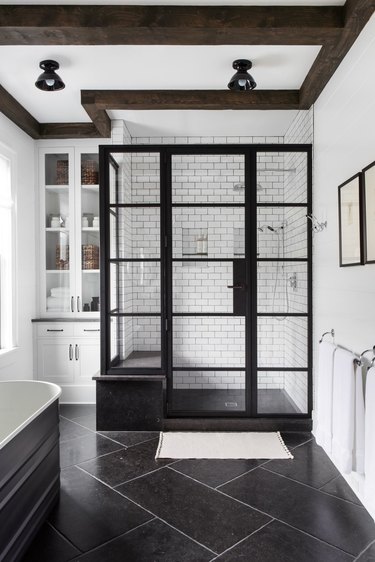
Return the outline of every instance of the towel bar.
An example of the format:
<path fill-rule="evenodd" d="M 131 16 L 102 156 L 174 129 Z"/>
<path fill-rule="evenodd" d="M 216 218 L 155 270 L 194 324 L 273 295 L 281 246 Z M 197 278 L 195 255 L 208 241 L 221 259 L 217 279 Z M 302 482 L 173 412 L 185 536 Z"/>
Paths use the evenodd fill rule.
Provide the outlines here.
<path fill-rule="evenodd" d="M 320 344 L 323 340 L 324 336 L 330 334 L 334 339 L 335 333 L 334 329 L 330 329 L 332 330 L 323 333 L 319 341 Z"/>
<path fill-rule="evenodd" d="M 356 359 L 355 361 L 358 366 L 363 366 L 364 364 L 362 360 L 362 359 L 366 354 L 371 352 L 374 356 L 371 361 L 371 366 L 373 366 L 375 358 L 375 346 L 374 344 L 373 348 L 368 349 L 362 352 L 360 355 L 359 359 Z"/>

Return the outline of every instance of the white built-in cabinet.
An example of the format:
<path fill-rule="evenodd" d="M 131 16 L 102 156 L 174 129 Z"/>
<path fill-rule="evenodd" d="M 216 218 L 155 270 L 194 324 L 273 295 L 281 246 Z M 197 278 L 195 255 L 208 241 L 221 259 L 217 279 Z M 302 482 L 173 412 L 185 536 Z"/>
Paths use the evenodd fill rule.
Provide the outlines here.
<path fill-rule="evenodd" d="M 34 371 L 36 379 L 54 382 L 62 387 L 62 402 L 90 402 L 95 400 L 95 388 L 92 378 L 100 369 L 100 330 L 99 326 L 100 292 L 99 251 L 100 244 L 99 219 L 99 174 L 98 143 L 85 143 L 78 141 L 58 142 L 54 145 L 41 142 L 39 148 L 39 201 L 39 314 L 34 324 Z"/>
<path fill-rule="evenodd" d="M 42 316 L 79 317 L 98 316 L 99 298 L 99 205 L 98 153 L 97 147 L 61 147 L 40 149 L 39 169 L 40 177 L 41 272 L 40 295 L 40 312 Z"/>

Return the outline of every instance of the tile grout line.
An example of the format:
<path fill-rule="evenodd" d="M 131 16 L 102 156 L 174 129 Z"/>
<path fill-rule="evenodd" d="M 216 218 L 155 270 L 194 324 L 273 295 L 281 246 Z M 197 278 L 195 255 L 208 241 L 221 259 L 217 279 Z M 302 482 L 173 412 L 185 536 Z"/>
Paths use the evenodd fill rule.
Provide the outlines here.
<path fill-rule="evenodd" d="M 85 460 L 80 463 L 73 464 L 62 467 L 60 465 L 60 469 L 63 470 L 76 466 L 78 466 L 78 464 L 82 464 L 88 462 L 90 462 L 96 459 L 102 458 L 111 454 L 116 453 L 122 450 L 126 451 L 126 448 L 122 447 L 123 448 L 116 449 L 112 451 L 93 457 L 90 458 Z"/>
<path fill-rule="evenodd" d="M 184 476 L 190 479 L 195 482 L 204 486 L 214 492 L 216 492 L 238 503 L 256 511 L 268 517 L 273 518 L 275 518 L 274 517 L 265 512 L 262 511 L 238 499 L 233 497 L 226 494 L 220 490 L 219 490 L 212 488 L 206 484 L 201 482 L 190 476 L 183 474 L 179 472 L 173 468 L 170 469 L 182 476 Z M 168 465 L 166 468 L 170 468 Z"/>
<path fill-rule="evenodd" d="M 318 488 L 316 488 L 308 484 L 299 481 L 292 478 L 273 471 L 267 467 L 261 466 L 260 468 L 277 476 L 279 476 L 297 484 L 299 484 L 317 492 L 322 493 L 322 494 L 337 500 L 342 501 L 346 503 L 356 507 L 362 510 L 367 512 L 366 508 L 362 505 L 359 505 L 343 498 L 338 497 L 331 494 Z"/>
<path fill-rule="evenodd" d="M 207 550 L 216 556 L 219 554 L 208 547 L 200 543 L 195 539 L 191 537 L 162 518 L 158 516 L 149 510 L 119 491 L 113 488 L 98 478 L 92 475 L 80 467 L 78 465 L 77 468 L 89 476 L 93 478 L 101 483 L 122 497 L 123 497 L 141 509 L 152 515 L 154 519 L 156 518 L 186 537 L 194 542 L 203 548 Z M 159 470 L 168 467 L 161 467 Z"/>
<path fill-rule="evenodd" d="M 232 482 L 236 480 L 236 479 L 246 475 L 267 463 L 269 461 L 265 461 L 265 462 L 258 465 L 239 475 L 221 484 L 214 488 L 212 488 L 219 491 L 220 487 Z"/>
<path fill-rule="evenodd" d="M 152 441 L 158 439 L 157 437 L 152 437 L 154 438 L 147 439 L 143 441 L 129 445 L 126 445 L 126 448 L 132 448 L 138 445 L 143 444 L 147 442 Z M 102 435 L 99 431 L 98 433 L 101 435 Z M 108 437 L 107 437 L 108 439 L 112 439 Z M 116 442 L 119 442 L 115 440 L 113 440 Z M 107 436 L 103 436 L 105 437 Z"/>
<path fill-rule="evenodd" d="M 126 448 L 125 449 L 133 447 L 155 439 L 157 439 L 157 437 L 150 438 L 131 445 L 126 445 L 112 438 L 105 435 L 99 431 L 95 430 L 83 425 L 80 423 L 74 420 L 67 418 L 64 416 L 60 414 L 59 417 L 64 419 L 65 420 L 73 423 L 78 426 L 83 428 L 90 432 L 100 436 L 113 442 L 120 444 L 122 448 Z M 82 436 L 74 437 L 74 438 L 63 441 L 60 440 L 60 443 L 63 443 L 77 439 L 85 437 L 83 434 Z"/>
<path fill-rule="evenodd" d="M 83 554 L 81 549 L 77 546 L 67 537 L 58 529 L 47 519 L 46 521 L 47 525 L 48 525 L 60 536 L 73 547 Z"/>
<path fill-rule="evenodd" d="M 325 545 L 349 556 L 353 558 L 353 562 L 354 562 L 354 555 L 346 551 L 345 551 L 339 547 L 320 538 L 304 530 L 298 528 L 282 520 L 275 517 L 274 520 L 291 528 L 296 531 L 301 533 Z"/>
<path fill-rule="evenodd" d="M 147 521 L 138 525 L 135 527 L 117 536 L 112 538 L 89 550 L 84 552 L 82 552 L 82 556 L 87 556 L 85 555 L 90 554 L 96 551 L 102 547 L 107 545 L 115 541 L 120 538 L 125 536 L 140 528 L 149 524 L 157 519 L 157 517 L 154 517 L 154 518 Z M 76 556 L 70 560 L 72 561 L 77 560 L 77 556 Z"/>
<path fill-rule="evenodd" d="M 354 562 L 358 562 L 356 561 L 359 560 L 362 555 L 363 554 L 373 545 L 375 545 L 375 541 L 374 539 L 371 543 L 366 546 L 364 550 L 363 550 L 358 554 L 354 560 Z"/>
<path fill-rule="evenodd" d="M 232 550 L 239 545 L 245 541 L 249 538 L 263 529 L 267 526 L 271 524 L 275 519 L 271 519 L 273 520 L 269 521 L 263 525 L 258 529 L 255 530 L 245 537 L 233 545 L 222 552 L 216 557 L 209 561 L 209 562 L 213 562 L 218 559 L 225 554 Z"/>
<path fill-rule="evenodd" d="M 216 491 L 230 499 L 235 501 L 260 513 L 269 517 L 273 520 L 275 520 L 292 528 L 297 531 L 298 531 L 331 547 L 350 556 L 354 557 L 353 554 L 348 553 L 338 547 L 304 531 L 276 517 L 253 506 L 242 501 L 237 498 L 231 496 L 220 490 L 212 488 L 206 484 L 203 483 L 187 475 L 184 475 L 196 482 L 205 486 L 214 491 Z M 177 472 L 176 469 L 171 468 L 175 472 Z M 169 469 L 169 466 L 165 467 Z"/>
<path fill-rule="evenodd" d="M 116 488 L 130 482 L 132 482 L 138 479 L 148 475 L 152 474 L 161 470 L 170 465 L 164 465 L 148 472 L 135 477 L 120 483 L 113 486 L 113 489 L 117 489 Z M 170 463 L 173 464 L 175 463 Z"/>

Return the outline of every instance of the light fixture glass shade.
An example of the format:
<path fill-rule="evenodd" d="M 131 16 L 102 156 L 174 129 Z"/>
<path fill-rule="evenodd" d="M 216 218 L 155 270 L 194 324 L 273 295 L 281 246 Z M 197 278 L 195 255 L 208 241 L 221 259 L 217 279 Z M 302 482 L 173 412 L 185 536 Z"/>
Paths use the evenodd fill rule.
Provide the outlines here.
<path fill-rule="evenodd" d="M 39 63 L 40 68 L 45 71 L 40 75 L 34 85 L 41 90 L 46 91 L 56 91 L 65 88 L 65 85 L 61 78 L 55 71 L 59 68 L 59 64 L 55 61 L 51 60 L 46 60 Z"/>
<path fill-rule="evenodd" d="M 237 71 L 232 77 L 228 84 L 228 88 L 232 90 L 238 91 L 253 90 L 257 85 L 254 78 L 246 71 L 252 67 L 251 61 L 244 59 L 239 59 L 234 61 L 232 65 Z"/>

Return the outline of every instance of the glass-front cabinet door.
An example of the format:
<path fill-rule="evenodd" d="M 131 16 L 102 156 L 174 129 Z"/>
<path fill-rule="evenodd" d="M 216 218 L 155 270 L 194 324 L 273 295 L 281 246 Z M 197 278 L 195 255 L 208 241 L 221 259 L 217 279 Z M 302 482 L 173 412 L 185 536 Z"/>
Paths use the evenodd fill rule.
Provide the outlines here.
<path fill-rule="evenodd" d="M 72 244 L 72 219 L 74 212 L 73 202 L 74 198 L 74 153 L 72 149 L 62 149 L 58 151 L 43 151 L 40 164 L 43 199 L 41 207 L 42 216 L 40 221 L 44 228 L 41 235 L 42 251 L 41 255 L 43 261 L 40 265 L 43 269 L 41 293 L 41 311 L 55 316 L 63 314 L 72 313 L 74 306 L 74 269 L 72 265 L 74 261 L 74 248 Z"/>
<path fill-rule="evenodd" d="M 100 286 L 99 273 L 99 168 L 97 146 L 87 148 L 70 148 L 60 147 L 53 149 L 42 149 L 40 157 L 41 211 L 42 232 L 41 237 L 41 314 L 51 317 L 82 316 L 99 316 L 100 305 L 99 290 Z"/>
<path fill-rule="evenodd" d="M 76 205 L 78 213 L 77 222 L 78 230 L 77 234 L 79 259 L 78 268 L 77 291 L 77 312 L 86 314 L 94 312 L 98 313 L 100 308 L 99 290 L 100 286 L 99 273 L 99 249 L 100 245 L 99 234 L 99 166 L 97 153 L 81 152 L 79 156 L 79 189 L 75 193 L 80 195 Z"/>

